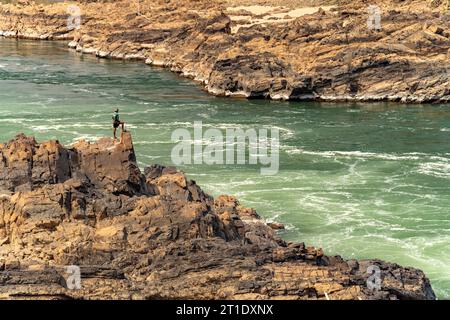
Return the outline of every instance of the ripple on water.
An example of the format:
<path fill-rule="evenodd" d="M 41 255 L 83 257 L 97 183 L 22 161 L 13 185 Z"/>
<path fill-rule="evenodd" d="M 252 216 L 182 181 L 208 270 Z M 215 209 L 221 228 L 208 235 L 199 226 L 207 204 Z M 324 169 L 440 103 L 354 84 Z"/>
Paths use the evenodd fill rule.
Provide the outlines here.
<path fill-rule="evenodd" d="M 429 175 L 440 178 L 446 178 L 446 179 L 450 178 L 450 163 L 436 162 L 429 162 L 427 163 L 423 163 L 419 165 L 419 167 L 418 172 L 422 174 Z"/>
<path fill-rule="evenodd" d="M 55 138 L 66 144 L 82 139 L 93 140 L 100 136 L 111 135 L 111 110 L 116 107 L 121 109 L 123 117 L 133 134 L 140 167 L 155 163 L 170 165 L 171 135 L 174 129 L 185 128 L 192 131 L 193 121 L 203 121 L 204 128 L 231 129 L 240 128 L 244 129 L 279 128 L 281 141 L 280 173 L 271 177 L 259 176 L 259 168 L 248 166 L 181 166 L 186 173 L 212 195 L 229 194 L 237 196 L 243 205 L 255 208 L 265 219 L 282 222 L 287 228 L 281 233 L 285 239 L 323 247 L 327 254 L 340 254 L 346 258 L 379 258 L 423 269 L 432 281 L 433 288 L 441 298 L 450 298 L 450 211 L 449 165 L 450 161 L 450 107 L 443 105 L 397 108 L 383 104 L 351 106 L 339 103 L 342 108 L 322 108 L 320 104 L 298 102 L 282 103 L 211 98 L 190 82 L 181 80 L 175 75 L 151 68 L 143 75 L 142 64 L 127 64 L 89 59 L 63 54 L 59 47 L 49 42 L 22 44 L 34 53 L 24 58 L 18 55 L 16 42 L 2 39 L 0 43 L 0 136 L 3 141 L 10 140 L 19 130 L 34 135 L 40 140 Z"/>

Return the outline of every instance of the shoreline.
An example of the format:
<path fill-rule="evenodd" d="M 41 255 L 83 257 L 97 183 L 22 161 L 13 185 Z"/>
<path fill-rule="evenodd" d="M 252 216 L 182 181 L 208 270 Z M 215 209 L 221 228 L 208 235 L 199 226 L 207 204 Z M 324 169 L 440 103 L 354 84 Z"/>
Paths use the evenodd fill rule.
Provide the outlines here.
<path fill-rule="evenodd" d="M 176 168 L 153 165 L 145 169 L 143 173 L 138 169 L 131 134 L 126 132 L 123 144 L 114 144 L 110 138 L 101 138 L 94 142 L 80 141 L 67 148 L 53 140 L 39 143 L 32 137 L 21 136 L 0 145 L 0 151 L 14 167 L 2 166 L 0 172 L 6 177 L 0 181 L 0 216 L 5 223 L 0 229 L 0 276 L 8 276 L 8 283 L 0 287 L 0 297 L 12 299 L 28 294 L 43 299 L 62 297 L 100 299 L 243 299 L 251 300 L 272 299 L 316 300 L 436 299 L 430 283 L 423 271 L 375 259 L 363 260 L 345 260 L 338 256 L 326 256 L 321 249 L 282 240 L 276 233 L 277 226 L 264 222 L 254 209 L 243 207 L 235 197 L 224 195 L 213 198 Z M 65 287 L 64 270 L 67 265 L 78 266 L 82 274 L 82 286 L 78 291 Z M 380 287 L 374 291 L 369 285 L 373 273 L 369 269 L 380 270 Z M 35 243 L 36 238 L 49 245 L 41 246 Z M 21 170 L 31 165 L 31 170 Z"/>
<path fill-rule="evenodd" d="M 357 43 L 335 46 L 322 45 L 324 54 L 328 55 L 327 50 L 336 50 L 336 57 L 330 56 L 330 62 L 317 62 L 321 57 L 308 57 L 312 65 L 287 63 L 280 49 L 312 51 L 308 46 L 321 46 L 319 42 L 315 45 L 304 43 L 300 46 L 285 43 L 280 37 L 292 28 L 298 28 L 299 23 L 315 23 L 320 20 L 332 25 L 346 7 L 324 10 L 300 16 L 291 21 L 269 25 L 269 30 L 256 25 L 243 28 L 234 34 L 230 30 L 236 22 L 220 8 L 202 3 L 205 8 L 195 13 L 176 8 L 171 15 L 171 21 L 149 30 L 150 34 L 125 24 L 123 31 L 114 30 L 111 36 L 103 34 L 106 30 L 101 19 L 105 19 L 102 13 L 95 12 L 96 3 L 86 5 L 86 26 L 82 24 L 81 29 L 76 31 L 68 31 L 61 27 L 67 17 L 61 14 L 43 15 L 35 26 L 29 25 L 33 16 L 19 16 L 9 7 L 8 11 L 9 23 L 2 22 L 1 10 L 5 5 L 0 6 L 0 36 L 33 40 L 60 40 L 69 41 L 68 47 L 84 54 L 91 54 L 101 58 L 142 61 L 149 65 L 162 67 L 200 84 L 206 92 L 215 96 L 288 101 L 358 102 L 437 103 L 450 103 L 450 93 L 446 86 L 450 77 L 450 53 L 446 63 L 439 53 L 426 52 L 409 49 L 403 44 L 373 42 L 372 48 Z M 448 72 L 427 66 L 427 62 L 417 60 L 418 54 L 430 56 L 430 64 L 449 63 Z M 32 15 L 37 9 L 61 12 L 62 5 L 47 5 L 29 9 Z M 137 15 L 136 19 L 143 25 L 148 25 L 147 18 Z M 387 57 L 369 62 L 365 61 L 376 54 Z M 240 41 L 243 50 L 234 46 L 231 41 Z M 157 15 L 161 7 L 157 7 L 147 15 Z M 447 34 L 445 30 L 438 29 L 437 38 Z M 40 25 L 49 19 L 57 25 Z M 374 32 L 367 34 L 368 39 L 378 36 Z M 100 28 L 94 37 L 89 30 Z M 8 30 L 4 25 L 21 25 Z M 121 21 L 122 17 L 112 13 L 115 19 Z M 320 41 L 342 41 L 324 38 Z M 384 83 L 377 82 L 380 77 L 384 77 Z M 192 20 L 185 23 L 186 14 Z M 126 4 L 120 3 L 125 8 L 131 9 Z M 423 36 L 432 37 L 428 31 Z M 261 45 L 264 52 L 256 50 Z M 274 48 L 267 50 L 266 45 L 270 45 Z M 425 74 L 422 78 L 417 75 L 421 72 Z M 247 47 L 254 42 L 255 48 Z M 178 37 L 179 32 L 183 34 L 183 38 Z M 300 67 L 306 71 L 296 71 Z M 33 29 L 46 29 L 45 32 Z M 357 14 L 364 14 L 361 9 Z M 150 42 L 144 39 L 149 36 Z"/>
<path fill-rule="evenodd" d="M 258 99 L 263 100 L 300 102 L 304 101 L 308 102 L 345 103 L 375 103 L 382 102 L 400 104 L 429 104 L 450 103 L 450 100 L 441 101 L 436 98 L 426 98 L 417 96 L 373 96 L 369 97 L 363 96 L 358 97 L 352 96 L 315 96 L 311 93 L 306 95 L 293 97 L 282 96 L 276 95 L 269 98 L 261 97 L 252 97 L 250 92 L 233 92 L 229 91 L 223 92 L 219 89 L 209 88 L 205 79 L 199 79 L 199 75 L 191 72 L 186 73 L 178 69 L 173 65 L 167 64 L 162 61 L 158 61 L 146 62 L 149 58 L 142 56 L 138 56 L 106 55 L 98 49 L 90 48 L 77 48 L 78 43 L 73 43 L 72 39 L 43 39 L 32 36 L 23 35 L 7 36 L 3 35 L 0 29 L 0 36 L 9 39 L 40 41 L 50 41 L 67 42 L 67 48 L 78 53 L 92 55 L 100 59 L 136 62 L 141 62 L 152 67 L 160 68 L 177 74 L 184 78 L 189 79 L 201 86 L 202 90 L 214 96 L 218 97 L 248 99 Z"/>
<path fill-rule="evenodd" d="M 81 52 L 85 54 L 94 54 L 100 58 L 108 58 L 122 60 L 143 60 L 142 56 L 141 58 L 140 58 L 135 55 L 130 57 L 131 56 L 120 56 L 116 57 L 112 56 L 111 57 L 107 56 L 99 56 L 100 51 L 92 48 L 83 49 L 85 48 L 81 47 Z M 173 65 L 169 66 L 170 65 L 165 65 L 164 61 L 152 61 L 152 65 L 170 69 L 174 67 Z M 177 73 L 182 73 L 176 70 L 170 70 Z M 77 49 L 76 45 L 73 49 Z M 340 260 L 338 264 L 342 262 Z M 384 264 L 384 261 L 380 263 Z M 35 39 L 29 39 L 32 40 L 37 40 Z M 39 39 L 42 40 L 46 40 L 44 39 Z M 362 101 L 357 101 L 360 102 L 364 102 Z M 408 268 L 403 268 L 406 269 L 410 269 Z M 78 45 L 78 41 L 76 44 Z M 351 267 L 352 269 L 353 271 L 353 267 Z M 395 268 L 399 267 L 397 266 L 398 267 L 393 267 Z M 324 296 L 328 297 L 327 295 Z M 64 40 L 67 41 L 67 39 Z"/>

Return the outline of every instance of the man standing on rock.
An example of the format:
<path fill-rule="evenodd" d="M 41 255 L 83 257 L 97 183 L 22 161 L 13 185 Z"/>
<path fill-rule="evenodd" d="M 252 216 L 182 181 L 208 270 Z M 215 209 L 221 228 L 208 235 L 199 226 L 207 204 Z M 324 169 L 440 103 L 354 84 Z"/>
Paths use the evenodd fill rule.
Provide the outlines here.
<path fill-rule="evenodd" d="M 121 134 L 121 138 L 123 132 L 127 132 L 126 131 L 124 127 L 124 122 L 122 121 L 120 121 L 119 109 L 116 109 L 112 118 L 113 120 L 113 131 L 114 141 L 116 141 L 117 140 L 116 133 L 117 128 L 120 126 L 122 131 Z"/>

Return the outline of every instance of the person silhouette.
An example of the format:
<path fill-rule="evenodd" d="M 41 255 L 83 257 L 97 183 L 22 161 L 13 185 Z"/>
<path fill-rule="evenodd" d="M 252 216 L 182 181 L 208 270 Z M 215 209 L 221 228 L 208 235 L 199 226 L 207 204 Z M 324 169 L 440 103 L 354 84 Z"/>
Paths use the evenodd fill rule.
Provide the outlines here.
<path fill-rule="evenodd" d="M 113 131 L 114 141 L 116 141 L 117 140 L 116 133 L 118 127 L 121 126 L 122 133 L 126 131 L 124 126 L 125 124 L 124 122 L 120 120 L 119 109 L 116 109 L 114 112 L 112 119 L 113 119 Z M 121 135 L 122 137 L 122 134 Z"/>

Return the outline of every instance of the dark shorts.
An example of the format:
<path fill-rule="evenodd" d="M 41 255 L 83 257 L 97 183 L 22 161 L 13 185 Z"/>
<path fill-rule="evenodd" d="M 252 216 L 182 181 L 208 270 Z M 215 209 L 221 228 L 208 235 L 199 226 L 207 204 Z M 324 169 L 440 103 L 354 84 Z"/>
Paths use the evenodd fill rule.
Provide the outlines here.
<path fill-rule="evenodd" d="M 116 121 L 114 123 L 113 121 L 113 126 L 114 128 L 118 128 L 120 126 L 120 122 Z"/>

